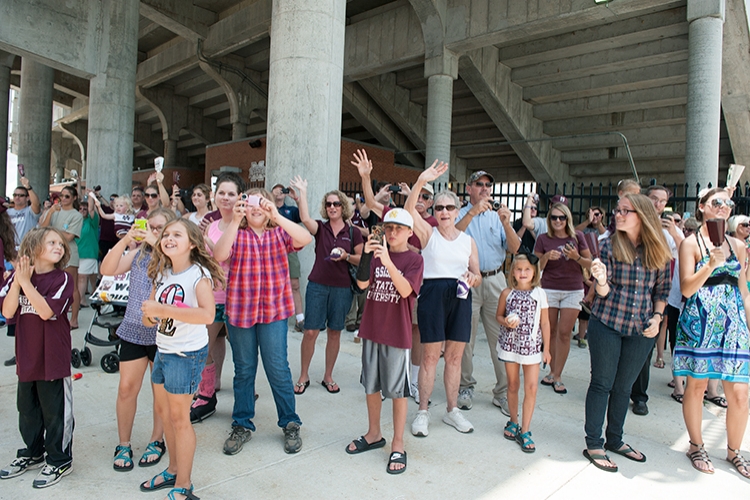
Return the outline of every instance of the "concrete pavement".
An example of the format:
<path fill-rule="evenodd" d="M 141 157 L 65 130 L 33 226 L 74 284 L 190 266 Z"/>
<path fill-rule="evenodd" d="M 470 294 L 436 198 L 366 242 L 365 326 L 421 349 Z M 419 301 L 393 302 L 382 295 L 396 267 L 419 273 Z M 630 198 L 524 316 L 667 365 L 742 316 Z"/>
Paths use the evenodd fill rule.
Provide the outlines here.
<path fill-rule="evenodd" d="M 533 454 L 522 453 L 518 445 L 502 438 L 502 428 L 507 419 L 491 403 L 492 369 L 484 335 L 477 341 L 475 368 L 479 382 L 472 409 L 465 414 L 475 427 L 474 433 L 463 435 L 441 422 L 445 402 L 440 363 L 433 403 L 429 438 L 414 438 L 408 431 L 417 406 L 410 401 L 406 441 L 408 465 L 406 473 L 393 477 L 385 472 L 393 426 L 384 424 L 383 432 L 389 443 L 385 448 L 350 457 L 343 448 L 367 429 L 364 395 L 359 380 L 359 344 L 353 343 L 351 334 L 344 333 L 335 375 L 342 393 L 330 396 L 321 385 L 325 335 L 321 335 L 311 369 L 312 384 L 297 400 L 302 423 L 303 450 L 294 456 L 285 454 L 271 394 L 263 372 L 258 374 L 257 431 L 237 456 L 225 456 L 221 447 L 230 430 L 232 402 L 231 382 L 232 374 L 231 350 L 225 365 L 217 412 L 213 417 L 195 426 L 198 442 L 193 475 L 197 496 L 206 499 L 266 498 L 303 499 L 333 498 L 448 499 L 561 499 L 595 497 L 620 498 L 647 495 L 657 498 L 704 498 L 720 490 L 724 497 L 746 496 L 750 486 L 725 460 L 724 411 L 710 404 L 704 410 L 705 443 L 717 471 L 712 477 L 693 470 L 685 454 L 688 442 L 679 405 L 669 398 L 669 370 L 652 369 L 648 417 L 628 414 L 625 441 L 648 456 L 644 465 L 615 456 L 621 471 L 613 474 L 597 470 L 582 456 L 584 401 L 589 369 L 588 352 L 573 345 L 564 378 L 569 393 L 563 397 L 540 385 L 532 431 L 538 450 Z M 74 383 L 74 406 L 76 421 L 73 473 L 48 490 L 34 490 L 31 485 L 37 471 L 0 482 L 0 499 L 27 499 L 162 498 L 165 492 L 145 494 L 138 491 L 138 484 L 160 471 L 167 464 L 120 473 L 112 470 L 112 454 L 117 441 L 115 404 L 118 376 L 104 373 L 98 363 L 107 349 L 93 347 L 94 363 L 79 370 L 84 376 Z M 0 366 L 0 462 L 9 464 L 21 442 L 17 427 L 14 368 Z M 140 458 L 149 437 L 152 417 L 150 389 L 144 383 L 133 433 L 134 459 Z M 290 361 L 294 379 L 298 376 L 300 334 L 289 331 Z M 12 354 L 12 338 L 0 337 L 0 358 L 7 359 Z M 85 327 L 73 332 L 73 346 L 81 348 Z M 383 422 L 390 422 L 390 403 L 384 403 Z M 86 325 L 92 310 L 82 310 L 81 324 Z M 746 456 L 750 456 L 750 438 L 742 443 Z"/>

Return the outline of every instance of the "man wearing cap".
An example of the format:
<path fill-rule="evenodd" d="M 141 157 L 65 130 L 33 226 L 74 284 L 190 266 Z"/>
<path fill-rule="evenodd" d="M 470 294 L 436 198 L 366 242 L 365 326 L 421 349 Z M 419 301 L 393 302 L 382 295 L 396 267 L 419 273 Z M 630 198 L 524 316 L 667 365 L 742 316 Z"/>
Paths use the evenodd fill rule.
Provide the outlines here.
<path fill-rule="evenodd" d="M 304 317 L 300 287 L 301 266 L 297 252 L 289 252 L 288 257 L 289 271 L 296 317 L 295 330 L 299 332 L 303 332 L 302 325 L 304 321 Z M 275 184 L 272 189 L 272 195 L 279 214 L 287 219 L 299 224 L 301 221 L 298 208 L 293 206 L 286 205 L 285 202 L 287 195 L 296 202 L 298 197 L 296 193 L 292 188 L 288 193 L 284 193 L 285 186 L 281 184 Z"/>
<path fill-rule="evenodd" d="M 488 343 L 496 377 L 496 384 L 493 390 L 493 404 L 501 409 L 505 415 L 509 415 L 507 399 L 507 379 L 503 362 L 497 358 L 497 344 L 500 327 L 496 319 L 497 306 L 501 292 L 507 285 L 503 269 L 507 252 L 516 253 L 520 246 L 520 240 L 510 222 L 511 212 L 505 205 L 501 204 L 497 212 L 493 211 L 493 202 L 491 196 L 494 186 L 494 178 L 486 171 L 476 171 L 469 177 L 466 189 L 471 201 L 461 209 L 456 227 L 471 236 L 477 245 L 482 281 L 479 287 L 472 291 L 472 324 L 471 339 L 464 349 L 458 405 L 463 410 L 471 410 L 474 388 L 477 383 L 473 376 L 473 353 L 478 323 L 481 316 Z"/>

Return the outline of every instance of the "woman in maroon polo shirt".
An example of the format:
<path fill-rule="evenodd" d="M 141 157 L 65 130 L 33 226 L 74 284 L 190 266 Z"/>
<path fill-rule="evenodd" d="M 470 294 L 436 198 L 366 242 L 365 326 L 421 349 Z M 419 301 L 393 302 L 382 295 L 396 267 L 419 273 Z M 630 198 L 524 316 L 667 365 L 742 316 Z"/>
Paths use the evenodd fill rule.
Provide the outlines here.
<path fill-rule="evenodd" d="M 345 318 L 352 300 L 347 264 L 358 265 L 364 244 L 360 231 L 352 228 L 345 222 L 351 218 L 351 208 L 344 193 L 337 190 L 330 191 L 324 196 L 321 204 L 320 213 L 323 220 L 314 220 L 310 214 L 307 202 L 307 181 L 298 176 L 289 185 L 300 193 L 298 203 L 301 221 L 315 238 L 315 263 L 309 276 L 306 294 L 304 334 L 301 346 L 301 374 L 295 386 L 295 394 L 303 394 L 310 383 L 309 368 L 314 352 L 316 340 L 320 331 L 327 328 L 327 337 L 325 368 L 325 373 L 321 383 L 329 393 L 337 393 L 341 390 L 332 375 L 340 344 L 340 334 L 345 325 Z"/>

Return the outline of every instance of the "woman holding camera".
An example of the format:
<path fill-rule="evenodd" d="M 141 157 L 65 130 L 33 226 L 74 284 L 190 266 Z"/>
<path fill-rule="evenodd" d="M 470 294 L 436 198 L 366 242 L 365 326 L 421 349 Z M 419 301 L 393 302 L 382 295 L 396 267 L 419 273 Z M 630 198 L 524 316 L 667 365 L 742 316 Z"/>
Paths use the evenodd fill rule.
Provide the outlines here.
<path fill-rule="evenodd" d="M 544 272 L 542 276 L 541 285 L 545 292 L 549 303 L 550 336 L 550 351 L 552 358 L 550 365 L 550 373 L 542 379 L 541 384 L 553 387 L 557 394 L 566 394 L 567 390 L 561 379 L 562 372 L 568 357 L 572 330 L 581 308 L 580 302 L 584 299 L 583 280 L 583 268 L 591 267 L 591 255 L 582 232 L 574 230 L 570 209 L 563 203 L 554 203 L 547 214 L 547 233 L 539 234 L 536 241 L 534 252 L 540 260 L 540 265 Z"/>

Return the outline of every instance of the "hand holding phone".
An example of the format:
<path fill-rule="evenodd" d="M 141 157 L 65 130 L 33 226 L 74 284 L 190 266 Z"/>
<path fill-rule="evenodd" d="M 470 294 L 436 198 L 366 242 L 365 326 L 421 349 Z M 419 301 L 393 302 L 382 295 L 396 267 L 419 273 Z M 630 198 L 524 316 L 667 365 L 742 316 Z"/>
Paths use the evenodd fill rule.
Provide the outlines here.
<path fill-rule="evenodd" d="M 25 177 L 25 169 L 23 164 L 18 164 L 17 166 L 20 177 Z"/>

